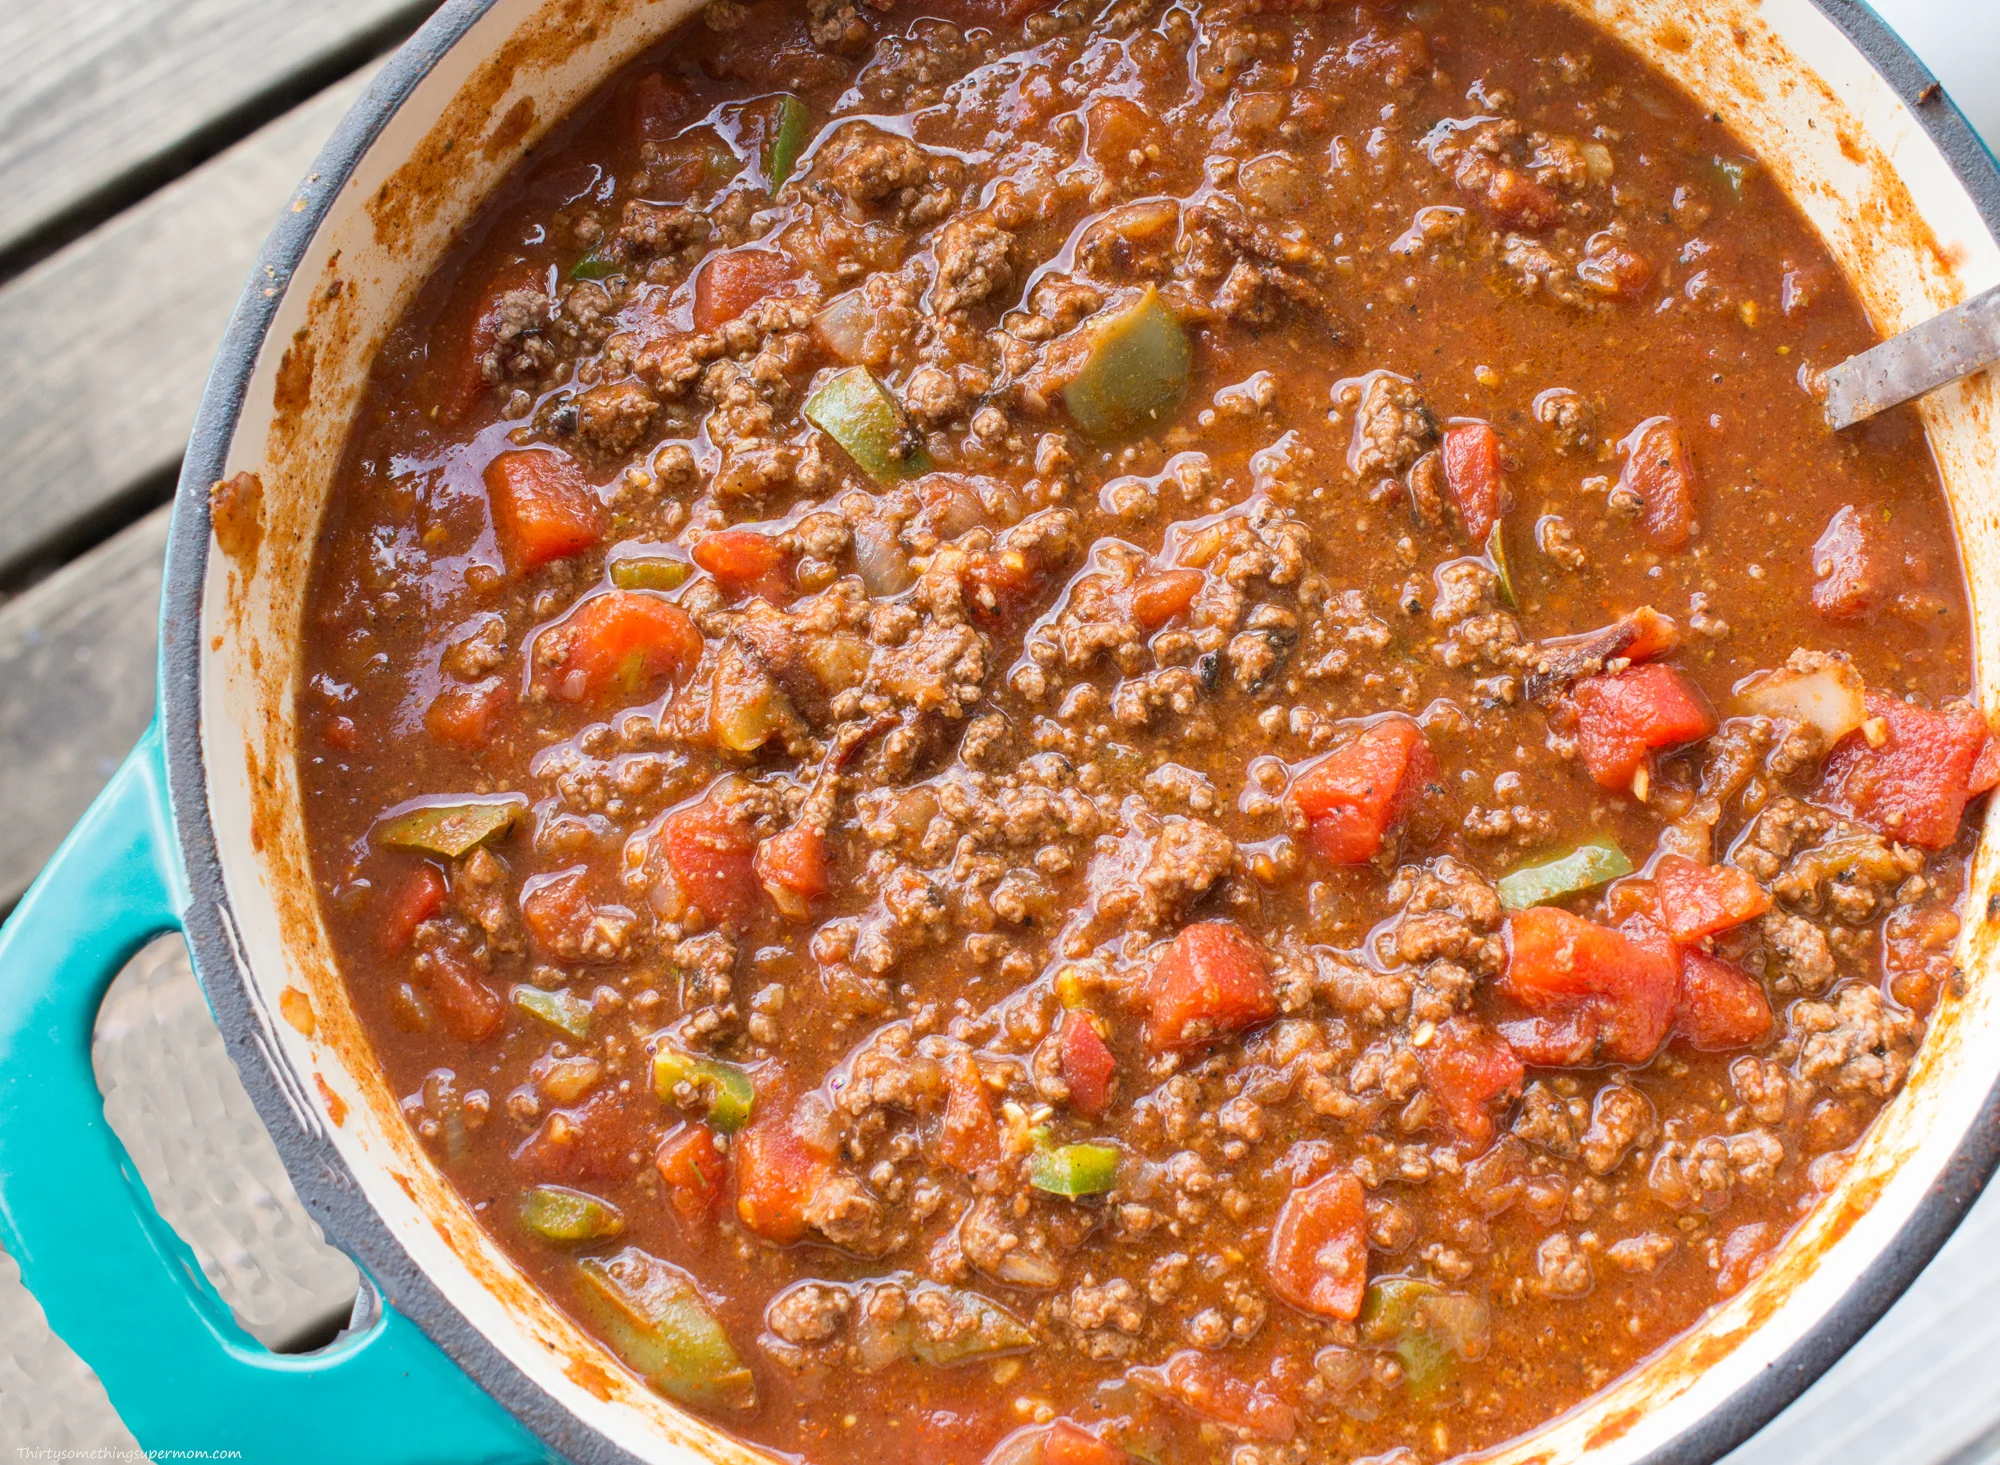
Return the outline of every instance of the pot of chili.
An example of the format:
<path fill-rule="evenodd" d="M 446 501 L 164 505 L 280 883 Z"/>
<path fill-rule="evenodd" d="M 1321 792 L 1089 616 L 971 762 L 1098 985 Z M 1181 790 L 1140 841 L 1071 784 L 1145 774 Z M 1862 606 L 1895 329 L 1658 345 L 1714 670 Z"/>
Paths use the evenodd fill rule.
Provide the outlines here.
<path fill-rule="evenodd" d="M 164 599 L 160 719 L 6 926 L 0 1240 L 145 1444 L 222 1444 L 260 1459 L 963 1460 L 1422 1458 L 1712 1460 L 1748 1436 L 1838 1356 L 1914 1278 L 1994 1168 L 2000 1063 L 1983 794 L 2000 776 L 1986 721 L 2000 620 L 2000 387 L 1976 377 L 1838 438 L 1818 418 L 1816 373 L 2000 276 L 2000 176 L 1916 62 L 1862 9 L 1808 4 L 1197 5 L 500 0 L 447 5 L 381 73 L 275 229 L 215 366 L 181 481 Z M 368 1277 L 351 1330 L 322 1353 L 281 1359 L 241 1333 L 151 1207 L 103 1118 L 86 1051 L 103 986 L 143 939 L 177 926 L 304 1202 Z"/>

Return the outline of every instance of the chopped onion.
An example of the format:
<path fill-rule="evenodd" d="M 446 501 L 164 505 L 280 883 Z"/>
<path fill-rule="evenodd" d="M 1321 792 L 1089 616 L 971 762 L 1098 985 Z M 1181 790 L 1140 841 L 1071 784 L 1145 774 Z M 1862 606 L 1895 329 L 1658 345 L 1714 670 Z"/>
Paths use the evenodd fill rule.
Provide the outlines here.
<path fill-rule="evenodd" d="M 1806 671 L 1783 668 L 1751 679 L 1738 690 L 1738 701 L 1752 713 L 1814 726 L 1830 745 L 1862 725 L 1865 719 L 1862 680 L 1853 667 L 1845 662 L 1829 661 Z"/>
<path fill-rule="evenodd" d="M 813 325 L 815 333 L 827 350 L 840 359 L 852 363 L 862 363 L 866 357 L 869 310 L 860 290 L 854 290 L 835 298 L 815 315 Z"/>
<path fill-rule="evenodd" d="M 1587 168 L 1593 179 L 1601 182 L 1611 178 L 1614 168 L 1613 158 L 1609 149 L 1601 142 L 1584 142 L 1581 149 Z"/>
<path fill-rule="evenodd" d="M 900 593 L 914 583 L 915 576 L 893 530 L 881 520 L 872 517 L 859 520 L 853 531 L 853 543 L 856 565 L 865 589 L 870 596 L 891 596 Z"/>

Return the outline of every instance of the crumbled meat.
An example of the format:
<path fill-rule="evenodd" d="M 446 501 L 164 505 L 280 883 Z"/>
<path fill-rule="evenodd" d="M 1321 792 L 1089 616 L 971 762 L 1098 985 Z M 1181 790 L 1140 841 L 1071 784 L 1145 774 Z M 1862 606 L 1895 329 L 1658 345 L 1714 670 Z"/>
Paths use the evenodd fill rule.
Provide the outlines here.
<path fill-rule="evenodd" d="M 1873 984 L 1857 983 L 1842 988 L 1831 1001 L 1802 1001 L 1790 1009 L 1792 1031 L 1799 1044 L 1798 1071 L 1801 1079 L 1822 1082 L 1837 1093 L 1868 1095 L 1880 1099 L 1893 1095 L 1901 1086 L 1923 1035 L 1923 1020 L 1890 1004 Z"/>

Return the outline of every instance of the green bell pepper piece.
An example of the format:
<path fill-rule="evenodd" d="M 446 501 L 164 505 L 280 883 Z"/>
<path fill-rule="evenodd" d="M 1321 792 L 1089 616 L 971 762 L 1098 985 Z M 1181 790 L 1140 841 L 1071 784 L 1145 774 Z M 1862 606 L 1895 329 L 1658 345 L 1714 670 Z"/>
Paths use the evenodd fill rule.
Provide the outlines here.
<path fill-rule="evenodd" d="M 609 1258 L 586 1258 L 579 1262 L 583 1306 L 625 1362 L 663 1394 L 689 1405 L 745 1410 L 756 1407 L 754 1380 L 718 1319 L 703 1301 L 694 1283 L 680 1269 L 636 1247 L 628 1247 Z"/>
<path fill-rule="evenodd" d="M 1454 1376 L 1458 1363 L 1483 1356 L 1489 1335 L 1490 1317 L 1486 1304 L 1476 1297 L 1448 1292 L 1433 1283 L 1414 1278 L 1392 1276 L 1377 1279 L 1368 1286 L 1358 1324 L 1363 1340 L 1378 1345 L 1389 1345 L 1403 1364 L 1406 1385 L 1418 1398 L 1435 1392 Z"/>
<path fill-rule="evenodd" d="M 652 1082 L 657 1097 L 664 1102 L 672 1102 L 679 1087 L 691 1083 L 701 1090 L 708 1105 L 706 1117 L 710 1125 L 726 1134 L 737 1132 L 749 1121 L 755 1104 L 755 1087 L 749 1072 L 733 1064 L 694 1055 L 663 1045 L 654 1052 L 652 1060 Z"/>
<path fill-rule="evenodd" d="M 1523 867 L 1501 878 L 1494 886 L 1504 909 L 1521 910 L 1606 883 L 1633 872 L 1634 867 L 1619 847 L 1608 837 L 1596 836 L 1579 843 L 1572 851 L 1559 857 Z"/>
<path fill-rule="evenodd" d="M 593 249 L 575 262 L 568 273 L 572 281 L 599 280 L 622 273 L 625 268 L 623 263 L 599 250 Z"/>
<path fill-rule="evenodd" d="M 1037 1150 L 1030 1160 L 1030 1182 L 1037 1189 L 1071 1198 L 1101 1194 L 1111 1190 L 1116 1182 L 1120 1153 L 1115 1147 L 1100 1144 L 1076 1143 Z"/>
<path fill-rule="evenodd" d="M 1192 373 L 1192 347 L 1183 325 L 1154 288 L 1149 286 L 1139 300 L 1108 317 L 1088 322 L 1079 329 L 1090 333 L 1088 355 L 1082 367 L 1063 389 L 1064 400 L 1077 425 L 1092 438 L 1113 438 L 1156 423 L 1180 404 L 1189 387 Z"/>
<path fill-rule="evenodd" d="M 897 399 L 863 366 L 854 366 L 836 373 L 811 394 L 802 409 L 807 418 L 833 438 L 872 479 L 887 481 L 917 476 L 930 471 L 932 464 L 919 435 L 912 429 Z"/>
<path fill-rule="evenodd" d="M 623 590 L 671 591 L 680 587 L 689 578 L 692 568 L 688 561 L 662 556 L 634 556 L 613 560 L 609 566 L 609 576 L 614 586 Z"/>
<path fill-rule="evenodd" d="M 1495 571 L 1498 589 L 1503 600 L 1510 608 L 1519 609 L 1519 603 L 1506 550 L 1504 532 L 1504 521 L 1496 521 L 1489 532 L 1485 547 L 1485 555 Z"/>
<path fill-rule="evenodd" d="M 590 1002 L 564 989 L 551 991 L 519 983 L 511 989 L 510 999 L 517 1008 L 581 1041 L 589 1038 L 593 1009 Z"/>
<path fill-rule="evenodd" d="M 947 1298 L 952 1314 L 952 1326 L 941 1330 L 941 1336 L 932 1336 L 921 1323 L 915 1328 L 911 1341 L 911 1354 L 917 1361 L 934 1366 L 946 1366 L 988 1358 L 994 1355 L 1030 1346 L 1036 1340 L 1034 1332 L 997 1304 L 975 1292 L 926 1282 L 915 1285 L 914 1296 L 933 1293 Z M 971 1327 L 960 1326 L 969 1320 Z"/>
<path fill-rule="evenodd" d="M 808 139 L 809 115 L 803 102 L 795 95 L 785 94 L 779 100 L 776 114 L 763 158 L 763 170 L 773 194 L 777 193 L 788 179 Z"/>
<path fill-rule="evenodd" d="M 577 1243 L 617 1236 L 624 1228 L 624 1220 L 617 1208 L 595 1196 L 558 1186 L 540 1184 L 529 1191 L 522 1202 L 521 1221 L 527 1229 L 546 1240 L 568 1243 Z"/>
<path fill-rule="evenodd" d="M 507 833 L 527 810 L 527 801 L 516 794 L 497 799 L 473 799 L 420 806 L 377 824 L 373 836 L 380 845 L 456 858 Z"/>

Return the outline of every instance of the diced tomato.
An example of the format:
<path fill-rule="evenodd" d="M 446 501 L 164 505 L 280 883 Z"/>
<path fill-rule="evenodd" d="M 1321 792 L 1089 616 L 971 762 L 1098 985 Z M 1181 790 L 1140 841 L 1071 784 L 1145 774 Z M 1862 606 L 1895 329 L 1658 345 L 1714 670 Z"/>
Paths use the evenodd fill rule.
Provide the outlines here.
<path fill-rule="evenodd" d="M 629 695 L 639 695 L 658 677 L 672 677 L 693 666 L 701 657 L 702 639 L 691 618 L 680 607 L 651 592 L 614 590 L 588 598 L 547 635 L 561 635 L 568 641 L 563 659 L 551 666 L 537 665 L 534 678 L 555 700 L 569 702 L 589 701 L 615 688 Z"/>
<path fill-rule="evenodd" d="M 769 1114 L 738 1134 L 733 1145 L 737 1216 L 750 1231 L 770 1241 L 787 1244 L 801 1240 L 807 1229 L 806 1210 L 817 1188 L 833 1172 L 832 1154 L 802 1136 L 787 1115 Z"/>
<path fill-rule="evenodd" d="M 1367 1282 L 1367 1250 L 1365 1198 L 1360 1181 L 1348 1170 L 1335 1170 L 1309 1185 L 1292 1191 L 1283 1203 L 1269 1241 L 1265 1266 L 1273 1290 L 1280 1299 L 1299 1309 L 1326 1318 L 1350 1321 L 1359 1316 Z"/>
<path fill-rule="evenodd" d="M 589 550 L 602 543 L 607 533 L 602 507 L 574 461 L 549 449 L 523 449 L 501 453 L 487 465 L 484 474 L 495 530 L 510 572 L 521 576 L 545 564 Z"/>
<path fill-rule="evenodd" d="M 1682 956 L 1680 996 L 1674 1031 L 1698 1051 L 1720 1052 L 1753 1046 L 1768 1037 L 1774 1021 L 1766 994 L 1759 983 L 1733 965 L 1698 951 L 1687 951 Z"/>
<path fill-rule="evenodd" d="M 1268 1021 L 1278 1010 L 1263 949 L 1232 924 L 1209 921 L 1185 927 L 1154 966 L 1145 985 L 1142 999 L 1148 1009 L 1145 1038 L 1149 1047 L 1159 1052 L 1199 1047 L 1219 1037 Z"/>
<path fill-rule="evenodd" d="M 358 727 L 352 718 L 342 715 L 334 715 L 325 719 L 321 725 L 321 739 L 326 746 L 337 751 L 352 751 L 358 744 Z"/>
<path fill-rule="evenodd" d="M 522 921 L 535 944 L 548 955 L 568 951 L 572 956 L 588 935 L 596 913 L 589 891 L 589 870 L 579 866 L 552 877 L 532 877 L 521 899 Z"/>
<path fill-rule="evenodd" d="M 1884 542 L 1884 532 L 1862 516 L 1853 505 L 1845 505 L 1834 514 L 1812 550 L 1811 565 L 1815 580 L 1811 594 L 1815 611 L 1827 620 L 1846 621 L 1858 620 L 1892 597 L 1899 568 L 1892 546 Z"/>
<path fill-rule="evenodd" d="M 459 425 L 487 394 L 491 386 L 484 376 L 483 360 L 495 346 L 503 317 L 505 297 L 513 291 L 539 289 L 540 281 L 533 267 L 518 263 L 502 269 L 478 296 L 465 303 L 455 303 L 439 330 L 444 340 L 458 339 L 464 344 L 460 356 L 445 362 L 437 377 L 439 415 L 447 425 Z"/>
<path fill-rule="evenodd" d="M 1542 906 L 1510 914 L 1505 927 L 1509 961 L 1497 990 L 1538 1016 L 1560 1018 L 1574 1015 L 1595 1020 L 1598 1059 L 1639 1065 L 1651 1059 L 1672 1023 L 1680 987 L 1679 966 L 1667 937 L 1640 917 L 1629 920 L 1623 930 L 1613 930 L 1556 907 Z M 1500 1029 L 1518 1050 L 1512 1029 Z M 1588 1021 L 1578 1021 L 1577 1034 L 1588 1032 Z"/>
<path fill-rule="evenodd" d="M 945 1069 L 947 1100 L 937 1144 L 938 1159 L 944 1164 L 965 1174 L 974 1174 L 999 1160 L 1001 1152 L 998 1126 L 990 1093 L 970 1055 L 962 1052 Z"/>
<path fill-rule="evenodd" d="M 1117 1062 L 1089 1014 L 1081 1009 L 1071 1009 L 1064 1014 L 1059 1035 L 1059 1059 L 1063 1079 L 1070 1092 L 1070 1104 L 1087 1118 L 1099 1117 L 1108 1104 Z"/>
<path fill-rule="evenodd" d="M 1717 729 L 1716 718 L 1701 690 L 1678 669 L 1651 662 L 1614 674 L 1591 676 L 1578 681 L 1570 692 L 1578 715 L 1578 747 L 1587 768 L 1599 786 L 1621 790 L 1630 789 L 1635 776 L 1650 753 L 1707 737 Z"/>
<path fill-rule="evenodd" d="M 1290 796 L 1308 821 L 1311 842 L 1322 858 L 1337 865 L 1370 861 L 1381 849 L 1385 833 L 1412 810 L 1427 788 L 1438 781 L 1438 766 L 1423 732 L 1414 721 L 1400 716 L 1382 719 L 1368 727 L 1359 737 L 1313 764 L 1294 783 Z"/>
<path fill-rule="evenodd" d="M 513 702 L 513 690 L 503 678 L 490 677 L 474 684 L 448 686 L 435 697 L 424 715 L 426 728 L 435 740 L 462 748 L 477 748 L 485 746 L 499 717 Z"/>
<path fill-rule="evenodd" d="M 712 1132 L 704 1125 L 688 1123 L 666 1136 L 655 1154 L 655 1165 L 666 1187 L 669 1204 L 683 1225 L 692 1230 L 709 1228 L 717 1218 L 728 1179 L 728 1164 L 716 1148 Z"/>
<path fill-rule="evenodd" d="M 1474 544 L 1483 544 L 1506 510 L 1506 489 L 1503 476 L 1498 435 L 1488 422 L 1467 419 L 1452 422 L 1443 435 L 1442 456 L 1447 486 L 1465 532 Z"/>
<path fill-rule="evenodd" d="M 1201 589 L 1205 578 L 1202 571 L 1182 568 L 1148 573 L 1140 576 L 1132 587 L 1131 600 L 1133 616 L 1146 631 L 1156 630 L 1187 609 Z"/>
<path fill-rule="evenodd" d="M 1492 1141 L 1495 1125 L 1491 1110 L 1494 1101 L 1519 1094 L 1524 1074 L 1521 1060 L 1507 1042 L 1475 1019 L 1457 1014 L 1438 1027 L 1430 1044 L 1421 1051 L 1426 1086 L 1469 1152 L 1483 1152 Z"/>
<path fill-rule="evenodd" d="M 1692 463 L 1677 424 L 1669 417 L 1655 417 L 1643 423 L 1620 444 L 1627 456 L 1620 482 L 1638 495 L 1643 504 L 1641 524 L 1649 540 L 1659 548 L 1671 550 L 1683 548 L 1692 532 L 1694 513 L 1695 477 Z"/>
<path fill-rule="evenodd" d="M 694 115 L 695 101 L 692 91 L 679 78 L 668 78 L 656 72 L 641 77 L 634 90 L 632 106 L 633 135 L 637 142 L 659 142 L 670 138 Z"/>
<path fill-rule="evenodd" d="M 1678 943 L 1688 944 L 1756 918 L 1770 909 L 1772 898 L 1749 873 L 1731 865 L 1703 866 L 1678 855 L 1668 854 L 1658 860 L 1654 873 L 1659 909 L 1669 935 Z"/>
<path fill-rule="evenodd" d="M 760 841 L 754 859 L 754 871 L 760 883 L 782 914 L 793 920 L 809 920 L 812 904 L 831 890 L 826 837 L 820 828 L 798 825 Z"/>
<path fill-rule="evenodd" d="M 411 871 L 398 888 L 383 918 L 379 932 L 380 947 L 385 955 L 397 956 L 408 948 L 419 925 L 437 915 L 443 908 L 447 893 L 446 877 L 434 864 L 424 862 Z"/>
<path fill-rule="evenodd" d="M 1125 1451 L 1091 1433 L 1082 1427 L 1066 1419 L 1059 1419 L 1053 1423 L 1044 1439 L 1041 1454 L 1041 1465 L 1125 1465 L 1130 1458 Z"/>
<path fill-rule="evenodd" d="M 602 1088 L 578 1107 L 553 1111 L 515 1153 L 516 1161 L 538 1178 L 559 1181 L 620 1181 L 634 1174 L 649 1137 L 650 1117 L 615 1088 Z"/>
<path fill-rule="evenodd" d="M 790 598 L 792 586 L 786 555 L 775 537 L 751 529 L 731 528 L 708 534 L 696 543 L 690 553 L 695 564 L 710 574 L 724 589 L 733 593 L 751 592 L 779 605 Z"/>
<path fill-rule="evenodd" d="M 1277 1394 L 1268 1381 L 1249 1382 L 1230 1370 L 1226 1364 L 1199 1350 L 1185 1349 L 1170 1356 L 1162 1365 L 1130 1369 L 1128 1376 L 1148 1390 L 1168 1398 L 1198 1418 L 1213 1421 L 1260 1439 L 1280 1441 L 1290 1439 L 1296 1428 L 1296 1408 Z"/>
<path fill-rule="evenodd" d="M 671 812 L 662 820 L 655 838 L 683 905 L 698 908 L 709 924 L 742 926 L 754 910 L 760 885 L 755 867 L 756 842 L 752 830 L 717 801 L 706 800 Z"/>
<path fill-rule="evenodd" d="M 1926 710 L 1870 691 L 1864 695 L 1864 711 L 1886 727 L 1881 747 L 1872 746 L 1861 729 L 1842 739 L 1825 759 L 1821 789 L 1822 801 L 1898 841 L 1933 850 L 1945 848 L 1956 838 L 1979 758 L 1989 733 L 1979 711 L 1963 706 Z"/>
<path fill-rule="evenodd" d="M 724 251 L 710 256 L 697 273 L 694 284 L 693 323 L 698 331 L 711 332 L 746 313 L 760 301 L 770 296 L 795 294 L 801 277 L 797 268 L 788 258 L 774 251 L 760 248 L 745 248 Z"/>
<path fill-rule="evenodd" d="M 2000 740 L 1989 735 L 1982 744 L 1968 779 L 1968 797 L 1976 797 L 2000 785 Z"/>
<path fill-rule="evenodd" d="M 426 979 L 436 1009 L 449 1035 L 463 1042 L 478 1043 L 492 1036 L 503 1024 L 506 1007 L 469 963 L 446 947 L 425 953 L 420 970 Z"/>
<path fill-rule="evenodd" d="M 1534 1016 L 1505 1020 L 1496 1024 L 1497 1032 L 1524 1064 L 1536 1067 L 1588 1067 L 1596 1065 L 1602 1040 L 1601 1024 L 1595 1011 L 1578 1009 L 1553 1016 Z"/>

